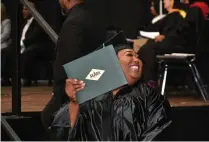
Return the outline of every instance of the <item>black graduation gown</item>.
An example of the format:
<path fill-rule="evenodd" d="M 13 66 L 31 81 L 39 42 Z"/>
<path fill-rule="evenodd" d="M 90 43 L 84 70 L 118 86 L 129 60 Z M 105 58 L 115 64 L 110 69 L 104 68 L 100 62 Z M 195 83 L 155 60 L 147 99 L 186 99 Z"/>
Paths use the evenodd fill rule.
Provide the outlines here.
<path fill-rule="evenodd" d="M 170 124 L 171 122 L 169 115 L 169 111 L 170 107 L 168 102 L 165 97 L 157 93 L 150 88 L 144 84 L 138 84 L 131 87 L 126 87 L 120 90 L 114 98 L 112 93 L 108 93 L 91 100 L 80 105 L 80 109 L 78 117 L 76 122 L 73 128 L 70 128 L 69 124 L 68 111 L 68 104 L 65 104 L 56 114 L 52 125 L 51 130 L 56 137 L 56 140 L 92 141 L 117 141 L 121 140 L 134 141 L 142 140 L 147 141 L 152 140 Z"/>
<path fill-rule="evenodd" d="M 180 14 L 179 12 L 174 12 L 167 14 L 167 16 L 160 20 L 156 23 L 152 25 L 148 28 L 149 32 L 151 29 L 156 29 L 154 30 L 160 32 L 160 34 L 165 36 L 165 40 L 164 38 L 163 41 L 155 43 L 154 40 L 148 40 L 147 44 L 144 45 L 144 47 L 150 46 L 155 49 L 156 54 L 162 54 L 176 52 L 182 52 L 184 47 L 185 47 L 187 41 L 185 39 L 188 35 L 189 26 L 187 22 L 185 20 Z"/>
<path fill-rule="evenodd" d="M 157 23 L 149 25 L 147 28 L 147 31 L 156 31 L 160 32 L 160 34 L 165 36 L 165 38 L 160 42 L 156 42 L 150 38 L 145 45 L 141 47 L 138 53 L 140 59 L 142 60 L 143 64 L 143 78 L 145 82 L 149 82 L 151 80 L 157 81 L 158 76 L 157 71 L 157 66 L 156 55 L 163 54 L 167 54 L 175 52 L 177 53 L 180 52 L 185 52 L 187 43 L 188 36 L 189 26 L 186 21 L 180 14 L 179 12 L 174 12 L 167 14 L 164 18 L 158 21 Z"/>

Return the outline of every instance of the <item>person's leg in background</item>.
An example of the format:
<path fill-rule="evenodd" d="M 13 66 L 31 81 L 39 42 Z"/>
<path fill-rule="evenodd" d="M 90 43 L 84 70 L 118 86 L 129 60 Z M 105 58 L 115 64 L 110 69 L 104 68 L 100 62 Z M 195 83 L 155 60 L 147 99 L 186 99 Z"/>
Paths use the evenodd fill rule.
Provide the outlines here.
<path fill-rule="evenodd" d="M 51 132 L 49 128 L 51 126 L 53 119 L 54 114 L 55 114 L 64 103 L 69 100 L 66 94 L 65 93 L 65 87 L 64 83 L 57 85 L 56 83 L 53 90 L 53 95 L 51 99 L 47 104 L 41 113 L 41 120 L 43 124 L 43 126 L 47 134 L 49 139 L 51 140 L 55 140 L 55 137 Z"/>
<path fill-rule="evenodd" d="M 10 75 L 10 65 L 11 67 L 10 58 L 9 47 L 2 49 L 1 50 L 1 85 L 4 86 L 11 85 L 11 83 L 9 79 Z"/>
<path fill-rule="evenodd" d="M 53 140 L 53 136 L 50 133 L 50 127 L 52 123 L 53 118 L 53 114 L 60 108 L 61 104 L 60 100 L 58 99 L 54 96 L 52 96 L 52 97 L 45 107 L 41 113 L 41 120 L 43 124 L 43 126 L 47 134 L 48 141 L 49 140 Z"/>
<path fill-rule="evenodd" d="M 157 69 L 158 67 L 157 62 L 155 49 L 157 45 L 156 45 L 154 41 L 150 40 L 148 40 L 146 44 L 140 48 L 140 49 L 138 53 L 139 57 L 142 61 L 143 62 L 143 66 L 142 73 L 144 81 L 151 87 L 154 88 L 156 88 L 158 75 Z"/>
<path fill-rule="evenodd" d="M 42 44 L 34 44 L 32 45 L 25 49 L 25 50 L 21 55 L 21 63 L 20 61 L 21 67 L 21 75 L 24 81 L 23 82 L 23 86 L 31 86 L 32 80 L 32 79 L 36 78 L 37 75 L 36 68 L 38 60 L 42 57 L 40 56 L 46 56 L 45 51 L 44 53 L 45 49 L 44 49 Z"/>

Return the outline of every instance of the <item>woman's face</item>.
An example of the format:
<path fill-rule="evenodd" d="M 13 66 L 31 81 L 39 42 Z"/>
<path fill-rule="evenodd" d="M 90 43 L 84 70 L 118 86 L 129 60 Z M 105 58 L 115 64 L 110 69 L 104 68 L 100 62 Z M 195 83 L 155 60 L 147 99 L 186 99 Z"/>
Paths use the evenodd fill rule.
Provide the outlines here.
<path fill-rule="evenodd" d="M 118 55 L 119 61 L 123 70 L 124 73 L 128 81 L 128 84 L 131 85 L 135 84 L 140 78 L 141 77 L 142 69 L 142 62 L 138 57 L 138 56 L 134 51 L 133 49 L 124 49 L 120 51 L 119 50 Z"/>
<path fill-rule="evenodd" d="M 164 8 L 168 10 L 168 9 L 172 8 L 173 2 L 173 0 L 164 0 Z"/>
<path fill-rule="evenodd" d="M 29 10 L 27 9 L 28 8 L 24 6 L 23 9 L 22 13 L 23 11 L 23 18 L 27 18 L 30 14 Z"/>

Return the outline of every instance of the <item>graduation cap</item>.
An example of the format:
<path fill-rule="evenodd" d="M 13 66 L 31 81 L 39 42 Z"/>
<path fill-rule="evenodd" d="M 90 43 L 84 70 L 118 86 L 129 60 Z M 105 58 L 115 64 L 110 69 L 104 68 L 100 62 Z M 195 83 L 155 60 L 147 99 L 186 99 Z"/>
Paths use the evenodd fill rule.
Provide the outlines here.
<path fill-rule="evenodd" d="M 133 49 L 132 46 L 130 46 L 128 41 L 127 40 L 125 35 L 123 31 L 122 31 L 118 32 L 118 33 L 114 35 L 105 42 L 104 41 L 103 45 L 100 46 L 99 49 L 102 48 L 103 48 L 109 45 L 113 45 L 114 49 L 115 49 L 116 53 L 121 50 L 124 49 Z"/>

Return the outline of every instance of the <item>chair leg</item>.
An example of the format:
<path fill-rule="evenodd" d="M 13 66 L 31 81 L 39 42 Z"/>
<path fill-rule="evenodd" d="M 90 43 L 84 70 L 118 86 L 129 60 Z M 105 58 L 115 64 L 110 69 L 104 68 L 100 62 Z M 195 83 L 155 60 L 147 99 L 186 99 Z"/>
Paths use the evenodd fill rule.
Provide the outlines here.
<path fill-rule="evenodd" d="M 197 86 L 198 90 L 203 98 L 205 102 L 206 101 L 209 100 L 209 96 L 204 86 L 204 84 L 197 69 L 195 64 L 190 62 L 188 62 L 188 65 L 191 70 L 192 73 L 194 78 L 195 84 Z"/>
<path fill-rule="evenodd" d="M 48 63 L 47 66 L 47 76 L 48 82 L 48 86 L 52 86 L 53 84 L 52 80 L 53 72 L 53 68 L 51 63 Z"/>
<path fill-rule="evenodd" d="M 48 80 L 48 86 L 52 86 L 53 85 L 52 80 Z"/>
<path fill-rule="evenodd" d="M 157 86 L 158 90 L 160 90 L 161 92 L 162 84 L 161 86 L 162 82 L 162 78 L 164 70 L 163 71 L 162 64 L 160 63 L 158 63 L 158 73 Z"/>
<path fill-rule="evenodd" d="M 161 81 L 161 94 L 164 95 L 165 89 L 166 84 L 167 76 L 168 65 L 165 65 L 164 68 L 163 81 Z M 161 78 L 162 78 L 162 77 L 161 76 Z"/>

